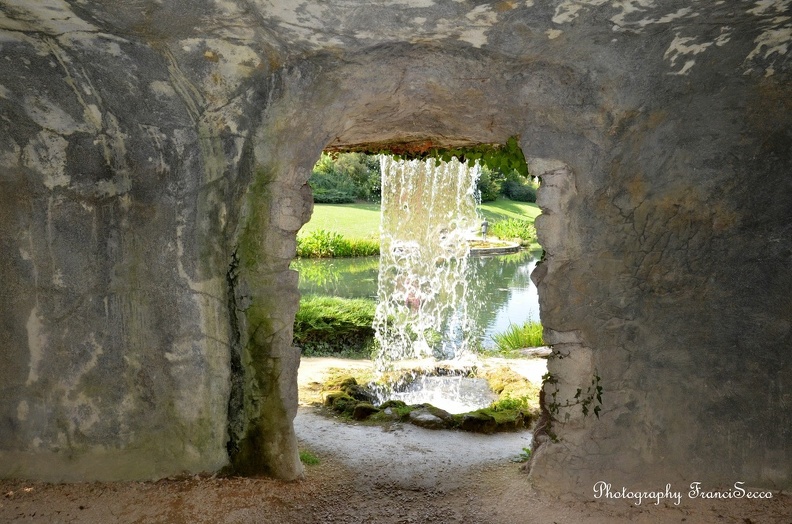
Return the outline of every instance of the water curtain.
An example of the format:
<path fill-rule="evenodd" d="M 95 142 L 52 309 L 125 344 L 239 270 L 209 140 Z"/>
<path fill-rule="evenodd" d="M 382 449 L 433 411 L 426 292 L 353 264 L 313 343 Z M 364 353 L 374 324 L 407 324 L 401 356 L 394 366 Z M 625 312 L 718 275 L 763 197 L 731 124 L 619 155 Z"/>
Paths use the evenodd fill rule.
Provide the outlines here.
<path fill-rule="evenodd" d="M 454 157 L 449 163 L 433 160 L 397 160 L 385 155 L 380 157 L 382 180 L 381 248 L 377 306 L 374 323 L 378 348 L 375 363 L 377 370 L 391 369 L 394 361 L 432 357 L 442 360 L 469 356 L 474 324 L 468 310 L 468 289 L 469 239 L 479 231 L 481 222 L 477 214 L 477 194 L 476 185 L 480 172 L 479 166 L 460 162 Z"/>

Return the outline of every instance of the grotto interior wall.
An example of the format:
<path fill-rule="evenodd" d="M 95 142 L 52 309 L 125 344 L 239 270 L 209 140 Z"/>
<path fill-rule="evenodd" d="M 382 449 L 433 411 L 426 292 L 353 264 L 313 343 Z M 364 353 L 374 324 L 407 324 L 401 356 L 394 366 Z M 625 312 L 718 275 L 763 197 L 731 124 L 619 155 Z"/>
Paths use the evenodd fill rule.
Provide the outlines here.
<path fill-rule="evenodd" d="M 294 479 L 301 474 L 291 420 L 295 413 L 298 353 L 291 345 L 291 323 L 297 303 L 295 275 L 288 270 L 296 232 L 310 216 L 309 170 L 323 148 L 402 142 L 446 144 L 497 143 L 517 134 L 534 173 L 543 175 L 538 230 L 547 256 L 534 276 L 540 289 L 543 324 L 554 351 L 544 392 L 548 423 L 539 434 L 530 477 L 543 490 L 588 493 L 596 479 L 638 487 L 693 481 L 788 488 L 792 461 L 789 417 L 791 352 L 792 168 L 788 43 L 792 38 L 776 1 L 737 8 L 649 2 L 632 11 L 621 2 L 412 2 L 351 8 L 343 2 L 285 2 L 279 10 L 260 2 L 193 1 L 186 12 L 151 1 L 134 7 L 52 0 L 46 9 L 3 0 L 0 4 L 0 254 L 2 281 L 0 376 L 0 475 L 55 480 L 155 478 L 182 471 L 214 471 L 230 464 L 239 471 Z"/>

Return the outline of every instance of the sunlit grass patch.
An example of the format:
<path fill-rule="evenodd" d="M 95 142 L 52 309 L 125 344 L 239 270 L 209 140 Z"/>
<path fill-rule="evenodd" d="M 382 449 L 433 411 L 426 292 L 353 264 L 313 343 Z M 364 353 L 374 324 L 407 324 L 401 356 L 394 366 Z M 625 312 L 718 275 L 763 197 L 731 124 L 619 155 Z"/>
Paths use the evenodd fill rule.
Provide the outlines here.
<path fill-rule="evenodd" d="M 499 351 L 508 353 L 524 348 L 539 347 L 544 345 L 542 325 L 538 322 L 528 321 L 521 325 L 511 324 L 507 330 L 501 333 L 495 334 L 492 337 Z"/>

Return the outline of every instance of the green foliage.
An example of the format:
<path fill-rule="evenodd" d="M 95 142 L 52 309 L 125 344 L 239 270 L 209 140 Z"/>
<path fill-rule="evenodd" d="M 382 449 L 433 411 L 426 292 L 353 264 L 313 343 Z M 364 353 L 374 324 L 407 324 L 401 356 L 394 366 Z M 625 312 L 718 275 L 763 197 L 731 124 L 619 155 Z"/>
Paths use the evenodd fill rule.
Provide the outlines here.
<path fill-rule="evenodd" d="M 343 257 L 372 256 L 379 254 L 379 241 L 372 239 L 348 239 L 339 233 L 318 229 L 297 237 L 297 249 L 296 253 L 298 257 L 309 257 L 320 258 Z"/>
<path fill-rule="evenodd" d="M 345 174 L 355 184 L 357 199 L 367 201 L 379 201 L 381 193 L 381 177 L 380 166 L 378 156 L 368 155 L 361 153 L 347 153 L 338 155 L 335 160 L 335 164 L 337 172 Z"/>
<path fill-rule="evenodd" d="M 300 461 L 304 464 L 310 466 L 317 465 L 320 463 L 320 459 L 315 455 L 309 451 L 301 450 L 299 454 Z"/>
<path fill-rule="evenodd" d="M 506 174 L 501 189 L 504 196 L 512 200 L 522 202 L 536 202 L 536 196 L 537 186 L 531 181 L 526 179 L 516 172 L 513 171 Z"/>
<path fill-rule="evenodd" d="M 521 326 L 513 324 L 504 332 L 493 335 L 493 338 L 499 351 L 508 352 L 530 347 L 539 347 L 544 345 L 543 336 L 543 332 L 541 324 L 537 322 L 528 321 Z"/>
<path fill-rule="evenodd" d="M 576 406 L 580 406 L 584 417 L 592 410 L 597 419 L 601 410 L 603 388 L 600 383 L 601 378 L 595 368 L 591 384 L 584 390 L 579 387 L 572 399 L 568 399 L 564 402 L 559 402 L 557 396 L 559 390 L 557 386 L 559 382 L 558 377 L 548 371 L 542 378 L 545 385 L 555 386 L 551 392 L 549 401 L 546 402 L 546 406 L 550 414 L 554 417 L 559 414 L 561 409 Z M 567 413 L 567 418 L 569 417 L 569 413 Z M 593 411 L 591 408 L 593 404 Z"/>
<path fill-rule="evenodd" d="M 507 394 L 491 404 L 490 408 L 495 411 L 518 410 L 522 410 L 526 411 L 530 408 L 529 401 L 530 401 L 529 396 L 525 395 L 526 396 L 513 397 Z"/>
<path fill-rule="evenodd" d="M 309 183 L 314 193 L 314 202 L 332 204 L 351 203 L 357 200 L 378 201 L 380 196 L 380 171 L 378 158 L 360 153 L 345 153 L 332 156 L 323 153 L 313 170 Z"/>
<path fill-rule="evenodd" d="M 497 200 L 501 193 L 501 186 L 504 178 L 499 171 L 494 171 L 485 166 L 482 166 L 480 176 L 477 182 L 477 189 L 479 193 L 481 202 L 492 202 Z"/>
<path fill-rule="evenodd" d="M 514 171 L 526 179 L 529 175 L 527 165 L 518 141 L 516 137 L 510 137 L 504 145 L 483 144 L 475 146 L 442 150 L 437 149 L 431 150 L 432 156 L 442 161 L 450 161 L 453 156 L 462 161 L 477 161 L 491 170 L 506 173 Z"/>
<path fill-rule="evenodd" d="M 510 218 L 510 219 L 499 221 L 490 225 L 489 234 L 498 238 L 505 240 L 511 240 L 516 241 L 525 246 L 537 242 L 536 230 L 532 222 L 528 220 Z"/>
<path fill-rule="evenodd" d="M 536 189 L 530 184 L 523 184 L 513 181 L 505 181 L 503 188 L 503 195 L 513 200 L 523 202 L 536 202 Z"/>
<path fill-rule="evenodd" d="M 340 203 L 352 203 L 356 200 L 357 189 L 352 179 L 348 177 L 345 173 L 339 171 L 330 157 L 323 154 L 315 166 L 311 177 L 308 182 L 313 191 L 314 202 L 335 204 Z"/>
<path fill-rule="evenodd" d="M 600 384 L 600 377 L 596 372 L 592 379 L 591 386 L 587 388 L 585 394 L 582 389 L 578 388 L 574 398 L 575 399 L 580 401 L 582 412 L 584 416 L 588 415 L 591 404 L 594 404 L 593 412 L 598 419 L 601 408 L 603 387 Z"/>
<path fill-rule="evenodd" d="M 331 188 L 313 187 L 313 197 L 315 203 L 338 204 L 351 203 L 355 201 L 354 193 L 345 190 L 346 188 L 339 189 L 335 188 Z"/>
<path fill-rule="evenodd" d="M 301 347 L 305 356 L 312 356 L 343 353 L 347 354 L 369 354 L 374 335 L 373 321 L 376 304 L 373 300 L 361 299 L 346 299 L 338 297 L 308 295 L 302 298 L 294 322 L 294 344 Z"/>
<path fill-rule="evenodd" d="M 499 171 L 503 173 L 508 173 L 515 171 L 521 176 L 525 178 L 529 176 L 527 165 L 517 137 L 513 136 L 509 138 L 505 144 L 485 144 L 445 149 L 431 147 L 414 149 L 396 146 L 390 149 L 386 148 L 374 151 L 368 149 L 368 153 L 390 155 L 397 159 L 421 159 L 434 158 L 438 163 L 442 161 L 449 162 L 454 156 L 461 161 L 476 162 L 494 171 Z"/>

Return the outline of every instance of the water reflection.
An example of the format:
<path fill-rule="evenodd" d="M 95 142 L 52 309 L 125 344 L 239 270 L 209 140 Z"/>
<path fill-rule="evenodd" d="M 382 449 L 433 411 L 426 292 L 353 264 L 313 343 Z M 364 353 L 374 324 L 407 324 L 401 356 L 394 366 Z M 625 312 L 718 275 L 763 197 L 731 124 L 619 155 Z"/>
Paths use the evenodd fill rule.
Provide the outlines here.
<path fill-rule="evenodd" d="M 364 298 L 377 299 L 378 289 L 379 257 L 370 257 L 313 259 L 295 259 L 291 264 L 291 268 L 299 271 L 299 289 L 302 294 L 325 295 L 347 298 Z"/>
<path fill-rule="evenodd" d="M 469 277 L 467 299 L 469 312 L 474 321 L 475 336 L 485 348 L 493 347 L 492 334 L 504 331 L 512 324 L 521 324 L 527 320 L 539 321 L 538 291 L 530 279 L 530 274 L 537 262 L 538 253 L 524 251 L 516 254 L 491 257 L 470 257 L 468 269 Z M 301 293 L 337 296 L 347 298 L 368 298 L 376 301 L 379 264 L 377 256 L 345 259 L 300 259 L 293 261 L 292 268 L 300 272 L 299 288 Z"/>

